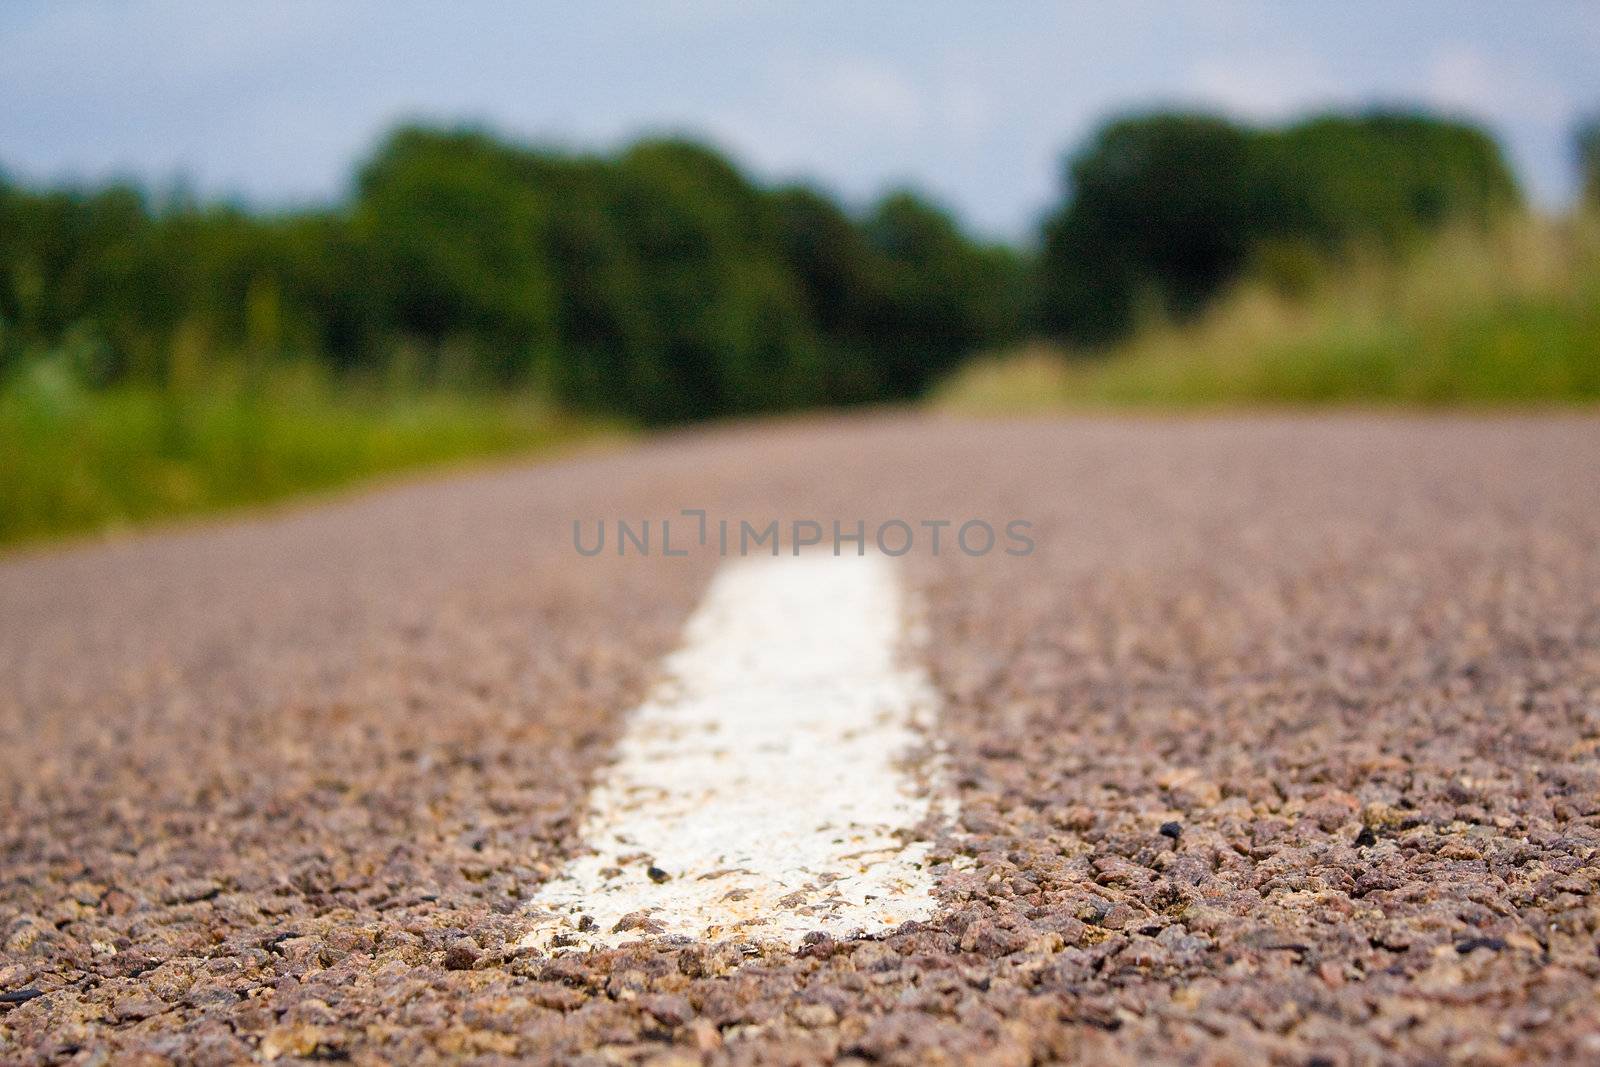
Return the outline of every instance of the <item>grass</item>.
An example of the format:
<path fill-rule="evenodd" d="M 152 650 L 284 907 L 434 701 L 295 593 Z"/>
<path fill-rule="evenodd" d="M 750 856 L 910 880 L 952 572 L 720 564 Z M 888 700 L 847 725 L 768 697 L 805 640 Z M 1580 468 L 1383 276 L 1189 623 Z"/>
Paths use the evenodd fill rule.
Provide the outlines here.
<path fill-rule="evenodd" d="M 309 369 L 275 371 L 268 381 L 247 381 L 239 374 L 213 376 L 185 390 L 132 385 L 92 390 L 81 385 L 65 353 L 32 359 L 0 384 L 0 545 L 69 534 L 103 531 L 157 520 L 273 501 L 383 475 L 480 457 L 522 454 L 614 429 L 566 417 L 536 399 L 452 392 L 339 387 Z"/>
<path fill-rule="evenodd" d="M 1152 323 L 1118 346 L 1103 352 L 1072 352 L 1042 344 L 974 362 L 941 386 L 932 402 L 940 409 L 971 413 L 1014 413 L 1072 408 L 1202 408 L 1311 406 L 1510 407 L 1590 404 L 1600 399 L 1600 226 L 1593 222 L 1522 221 L 1493 234 L 1452 233 L 1398 261 L 1354 256 L 1338 269 L 1326 269 L 1302 286 L 1276 285 L 1258 278 L 1239 287 L 1198 320 L 1187 324 Z"/>

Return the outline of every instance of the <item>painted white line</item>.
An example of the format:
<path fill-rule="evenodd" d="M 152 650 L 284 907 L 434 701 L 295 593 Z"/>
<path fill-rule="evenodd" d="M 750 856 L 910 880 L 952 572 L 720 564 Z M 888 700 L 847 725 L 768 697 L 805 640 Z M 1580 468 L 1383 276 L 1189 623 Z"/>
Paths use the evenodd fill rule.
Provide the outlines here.
<path fill-rule="evenodd" d="M 652 937 L 781 942 L 793 946 L 814 930 L 845 938 L 931 917 L 935 903 L 925 861 L 928 843 L 913 838 L 943 792 L 927 732 L 937 705 L 925 672 L 907 660 L 907 609 L 893 559 L 870 556 L 805 555 L 742 560 L 723 567 L 687 627 L 683 646 L 664 661 L 664 680 L 631 718 L 617 756 L 591 794 L 581 853 L 531 901 L 534 927 L 521 944 L 542 950 L 589 949 Z"/>

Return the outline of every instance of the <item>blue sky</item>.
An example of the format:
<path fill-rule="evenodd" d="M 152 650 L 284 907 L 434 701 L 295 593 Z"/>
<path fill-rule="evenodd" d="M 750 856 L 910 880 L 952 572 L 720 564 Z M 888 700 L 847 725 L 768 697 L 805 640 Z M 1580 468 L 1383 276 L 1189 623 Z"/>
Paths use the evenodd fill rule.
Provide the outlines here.
<path fill-rule="evenodd" d="M 915 184 L 991 235 L 1025 235 L 1058 190 L 1061 156 L 1108 114 L 1160 103 L 1210 107 L 1250 120 L 1275 121 L 1316 109 L 1410 102 L 1477 118 L 1498 134 L 1538 203 L 1559 207 L 1573 192 L 1568 136 L 1575 117 L 1600 109 L 1600 4 L 1547 0 L 1144 3 L 904 2 L 744 2 L 414 3 L 409 0 L 277 0 L 273 2 L 5 0 L 0 15 L 0 167 L 25 178 L 91 180 L 118 173 L 166 183 L 181 178 L 203 193 L 293 204 L 337 196 L 381 131 L 404 118 L 481 122 L 518 137 L 578 147 L 608 148 L 646 131 L 692 132 L 717 144 L 762 178 L 808 177 L 859 204 L 893 184 Z"/>

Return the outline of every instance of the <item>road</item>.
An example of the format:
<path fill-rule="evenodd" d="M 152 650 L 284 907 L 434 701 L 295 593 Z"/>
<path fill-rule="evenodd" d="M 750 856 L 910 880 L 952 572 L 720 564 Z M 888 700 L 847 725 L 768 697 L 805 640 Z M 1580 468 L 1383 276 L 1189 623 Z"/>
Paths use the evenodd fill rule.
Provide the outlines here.
<path fill-rule="evenodd" d="M 294 510 L 7 557 L 0 569 L 0 1061 L 126 1063 L 323 1059 L 404 1063 L 469 1056 L 567 1062 L 1221 1063 L 1594 1062 L 1600 1058 L 1600 857 L 1600 422 L 1591 417 L 1436 419 L 1375 415 L 990 423 L 876 415 L 672 433 L 620 451 L 399 485 Z M 530 903 L 582 853 L 590 800 L 719 567 L 715 533 L 680 556 L 578 552 L 572 526 L 672 517 L 674 539 L 692 530 L 686 507 L 734 522 L 889 523 L 1026 521 L 1031 553 L 910 550 L 895 563 L 916 614 L 907 648 L 940 702 L 924 759 L 942 761 L 933 816 L 903 837 L 925 851 L 935 904 L 928 918 L 870 933 L 785 944 L 650 940 L 558 953 L 527 944 Z"/>

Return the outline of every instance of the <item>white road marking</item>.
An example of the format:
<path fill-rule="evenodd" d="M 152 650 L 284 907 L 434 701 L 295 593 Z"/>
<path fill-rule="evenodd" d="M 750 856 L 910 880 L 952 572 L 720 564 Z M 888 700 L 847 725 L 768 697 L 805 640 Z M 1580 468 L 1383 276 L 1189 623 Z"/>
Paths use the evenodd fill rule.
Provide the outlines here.
<path fill-rule="evenodd" d="M 684 645 L 664 661 L 664 680 L 632 716 L 617 757 L 592 792 L 581 853 L 532 900 L 534 927 L 521 944 L 542 950 L 589 949 L 650 937 L 781 942 L 794 947 L 812 930 L 843 938 L 929 918 L 936 906 L 925 861 L 929 843 L 914 836 L 943 796 L 939 761 L 929 741 L 936 696 L 924 671 L 907 660 L 908 611 L 894 561 L 884 556 L 801 555 L 734 561 L 719 572 L 686 629 Z"/>

